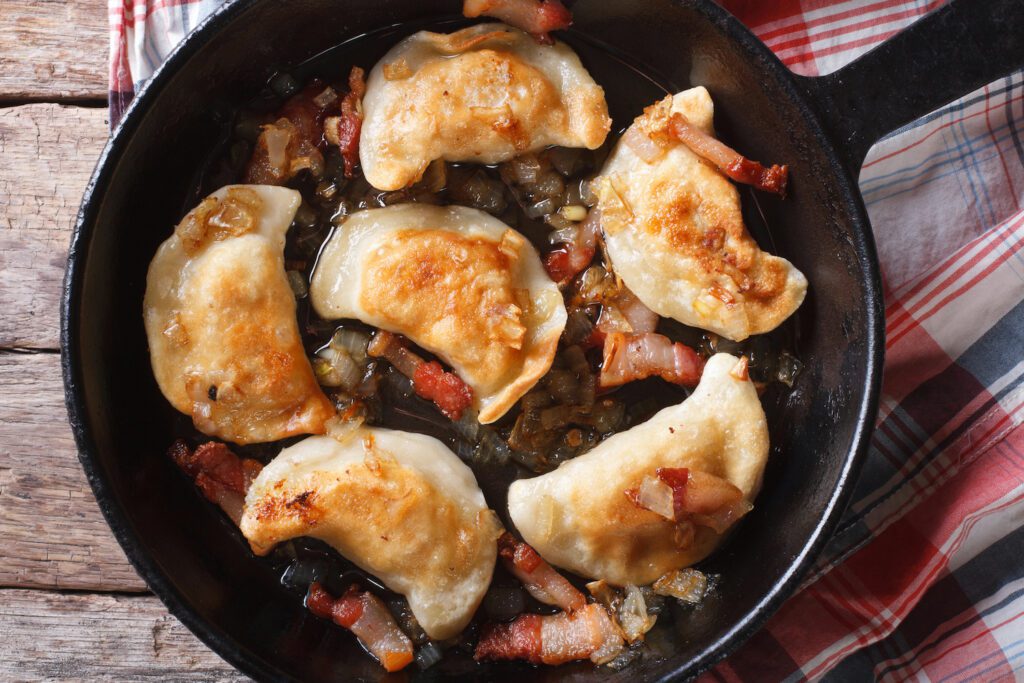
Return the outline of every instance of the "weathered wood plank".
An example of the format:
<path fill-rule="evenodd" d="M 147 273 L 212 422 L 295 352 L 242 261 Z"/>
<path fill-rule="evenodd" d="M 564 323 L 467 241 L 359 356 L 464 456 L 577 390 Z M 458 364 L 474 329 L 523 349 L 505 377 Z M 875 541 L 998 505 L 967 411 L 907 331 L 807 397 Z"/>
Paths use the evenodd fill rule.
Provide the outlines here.
<path fill-rule="evenodd" d="M 79 464 L 64 407 L 58 354 L 21 354 L 0 352 L 0 448 L 0 536 L 4 546 L 0 558 L 0 586 L 40 587 L 128 591 L 145 591 L 145 586 L 127 560 L 104 521 Z"/>
<path fill-rule="evenodd" d="M 7 100 L 74 98 L 81 99 L 105 99 L 107 95 L 108 53 L 107 12 L 105 0 L 3 0 L 0 15 L 0 98 Z"/>
<path fill-rule="evenodd" d="M 0 347 L 57 348 L 58 342 L 59 296 L 70 235 L 82 194 L 107 136 L 107 110 L 50 104 L 34 104 L 0 109 L 0 214 L 0 327 Z M 4 0 L 4 9 L 0 15 L 6 14 L 8 0 Z"/>
<path fill-rule="evenodd" d="M 117 596 L 97 594 L 62 594 L 47 591 L 0 589 L 0 680 L 13 681 L 17 680 L 208 681 L 241 681 L 248 680 L 211 651 L 174 618 L 156 598 L 151 596 Z"/>

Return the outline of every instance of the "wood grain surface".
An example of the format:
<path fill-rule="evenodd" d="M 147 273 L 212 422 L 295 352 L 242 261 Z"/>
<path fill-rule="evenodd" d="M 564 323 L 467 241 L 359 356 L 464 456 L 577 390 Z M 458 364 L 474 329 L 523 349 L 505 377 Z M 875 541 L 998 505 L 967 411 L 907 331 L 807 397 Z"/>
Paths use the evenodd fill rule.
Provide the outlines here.
<path fill-rule="evenodd" d="M 64 589 L 126 591 L 145 591 L 145 585 L 129 564 L 102 517 L 77 458 L 64 407 L 58 354 L 0 352 L 0 459 L 0 536 L 5 546 L 0 564 L 0 586 L 42 587 Z"/>
<path fill-rule="evenodd" d="M 37 680 L 184 681 L 237 681 L 246 680 L 204 645 L 172 616 L 155 597 L 60 593 L 45 591 L 1 589 L 0 597 L 0 681 Z"/>
<path fill-rule="evenodd" d="M 109 131 L 106 111 L 108 43 L 107 0 L 0 0 L 0 540 L 0 681 L 85 680 L 235 681 L 244 679 L 173 618 L 134 572 L 104 521 L 79 464 L 64 407 L 58 347 L 59 298 L 69 240 L 80 199 Z"/>
<path fill-rule="evenodd" d="M 108 135 L 106 110 L 47 103 L 0 108 L 0 278 L 0 348 L 54 348 L 58 347 L 59 297 L 70 235 L 82 194 Z"/>
<path fill-rule="evenodd" d="M 17 101 L 46 99 L 105 100 L 107 96 L 108 37 L 106 0 L 0 0 L 0 101 Z"/>

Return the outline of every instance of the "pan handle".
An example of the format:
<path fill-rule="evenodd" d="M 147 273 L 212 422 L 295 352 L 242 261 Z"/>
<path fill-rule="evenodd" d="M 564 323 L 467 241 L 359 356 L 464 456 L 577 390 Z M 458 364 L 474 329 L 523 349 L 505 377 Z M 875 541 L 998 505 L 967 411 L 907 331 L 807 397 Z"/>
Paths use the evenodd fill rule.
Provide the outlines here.
<path fill-rule="evenodd" d="M 798 81 L 818 108 L 818 112 L 845 166 L 855 180 L 870 147 L 884 135 L 984 85 L 1024 67 L 1024 0 L 952 0 L 838 71 L 822 77 L 797 77 Z"/>

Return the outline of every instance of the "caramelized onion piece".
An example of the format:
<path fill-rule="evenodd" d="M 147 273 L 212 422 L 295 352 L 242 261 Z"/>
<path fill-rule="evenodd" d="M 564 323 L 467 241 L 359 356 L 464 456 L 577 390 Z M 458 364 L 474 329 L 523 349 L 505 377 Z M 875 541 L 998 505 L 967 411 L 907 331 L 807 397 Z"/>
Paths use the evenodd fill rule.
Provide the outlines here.
<path fill-rule="evenodd" d="M 709 527 L 718 533 L 723 533 L 753 508 L 743 497 L 742 491 L 729 481 L 705 472 L 683 468 L 657 468 L 655 477 L 645 477 L 638 489 L 630 489 L 624 492 L 637 506 L 651 511 L 673 521 Z"/>
<path fill-rule="evenodd" d="M 521 581 L 531 596 L 543 603 L 559 607 L 568 612 L 573 612 L 584 607 L 586 603 L 584 595 L 578 590 L 563 576 L 555 570 L 529 545 L 516 539 L 512 534 L 505 532 L 498 540 L 499 553 L 507 569 Z"/>
<path fill-rule="evenodd" d="M 318 582 L 313 582 L 310 586 L 306 602 L 307 608 L 318 617 L 329 619 L 352 632 L 366 649 L 377 658 L 386 671 L 391 672 L 401 670 L 413 660 L 413 643 L 401 630 L 383 602 L 371 593 L 359 590 L 354 584 L 340 598 L 334 599 Z"/>
<path fill-rule="evenodd" d="M 495 18 L 528 33 L 541 44 L 553 44 L 553 39 L 549 36 L 550 31 L 567 29 L 572 23 L 572 13 L 558 0 L 463 0 L 463 15 L 469 18 L 484 16 Z"/>
<path fill-rule="evenodd" d="M 738 152 L 693 125 L 681 113 L 673 113 L 669 121 L 669 132 L 696 154 L 712 163 L 724 174 L 735 181 L 753 186 L 759 189 L 785 196 L 788 174 L 788 165 L 773 165 L 766 169 L 761 163 L 747 159 Z"/>
<path fill-rule="evenodd" d="M 192 451 L 184 440 L 179 439 L 173 443 L 168 452 L 169 457 L 189 476 L 207 499 L 216 504 L 238 525 L 241 518 L 245 495 L 249 486 L 262 469 L 262 464 L 252 459 L 242 459 L 231 451 L 225 444 L 217 442 L 207 442 Z"/>
<path fill-rule="evenodd" d="M 324 97 L 325 87 L 321 82 L 314 80 L 311 84 L 288 100 L 280 110 L 278 119 L 274 122 L 263 126 L 245 173 L 245 183 L 281 185 L 303 170 L 307 170 L 316 178 L 322 177 L 324 170 L 324 159 L 320 147 L 324 138 L 324 118 L 327 111 L 335 103 L 328 97 Z"/>
<path fill-rule="evenodd" d="M 598 384 L 604 388 L 617 386 L 656 375 L 667 381 L 686 386 L 697 386 L 703 369 L 704 361 L 693 349 L 679 342 L 674 343 L 665 336 L 655 333 L 627 334 L 614 332 L 607 335 L 604 341 L 603 364 Z"/>
<path fill-rule="evenodd" d="M 506 624 L 491 624 L 486 626 L 475 652 L 475 660 L 524 660 L 537 664 L 555 665 L 588 658 L 599 665 L 615 658 L 623 649 L 622 634 L 601 605 L 592 603 L 570 614 L 564 612 L 548 616 L 525 614 Z"/>

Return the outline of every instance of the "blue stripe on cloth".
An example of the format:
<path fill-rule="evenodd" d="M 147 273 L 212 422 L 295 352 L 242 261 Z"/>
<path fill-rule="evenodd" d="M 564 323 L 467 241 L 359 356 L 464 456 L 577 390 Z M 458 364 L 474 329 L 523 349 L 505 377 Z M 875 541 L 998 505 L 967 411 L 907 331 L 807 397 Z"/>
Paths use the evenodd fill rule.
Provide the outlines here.
<path fill-rule="evenodd" d="M 925 158 L 933 161 L 930 165 L 922 166 L 923 161 L 915 161 L 911 165 L 877 178 L 894 178 L 889 182 L 872 187 L 864 188 L 876 179 L 862 181 L 861 188 L 866 204 L 870 206 L 883 200 L 890 199 L 910 191 L 914 191 L 934 181 L 965 170 L 969 172 L 986 162 L 1000 157 L 1000 144 L 1012 140 L 1009 125 L 1005 124 L 995 129 L 995 134 L 990 134 L 987 130 L 972 140 L 966 140 L 942 151 L 936 152 Z M 906 183 L 914 183 L 897 191 L 877 196 L 884 191 Z M 982 158 L 977 155 L 990 150 L 995 150 Z M 947 171 L 936 172 L 945 166 L 954 166 Z M 994 219 L 984 224 L 994 225 L 999 219 Z M 970 163 L 966 162 L 968 155 L 974 160 Z M 997 134 L 1004 132 L 1006 134 L 997 138 Z M 965 164 L 962 167 L 954 164 Z"/>
<path fill-rule="evenodd" d="M 845 513 L 837 531 L 816 564 L 814 575 L 839 562 L 873 538 L 873 532 L 865 520 L 868 515 L 902 489 L 991 410 L 997 407 L 998 402 L 1024 383 L 1024 375 L 1019 370 L 1013 374 L 1021 360 L 1019 354 L 1004 351 L 1024 347 L 1024 301 L 1002 318 L 944 370 L 915 389 L 877 426 L 868 457 L 857 483 L 852 503 Z M 987 391 L 995 379 L 1003 379 L 1005 384 L 998 392 L 980 405 L 941 441 L 925 452 L 907 472 L 899 472 L 934 434 L 983 391 Z M 874 494 L 878 496 L 868 504 L 862 503 Z"/>
<path fill-rule="evenodd" d="M 1007 529 L 1007 534 L 952 573 L 946 572 L 929 588 L 903 621 L 890 636 L 857 652 L 843 660 L 824 677 L 825 681 L 846 681 L 875 680 L 892 672 L 898 680 L 912 673 L 899 670 L 909 661 L 920 661 L 927 654 L 953 637 L 976 624 L 978 620 L 1015 604 L 1024 612 L 1024 587 L 976 613 L 973 606 L 991 598 L 1007 585 L 1024 578 L 1024 568 L 1019 561 L 1024 555 L 1024 528 Z M 973 678 L 1006 663 L 1005 654 L 987 651 L 942 680 L 969 672 Z M 990 659 L 997 659 L 982 671 L 975 671 L 976 666 Z"/>

